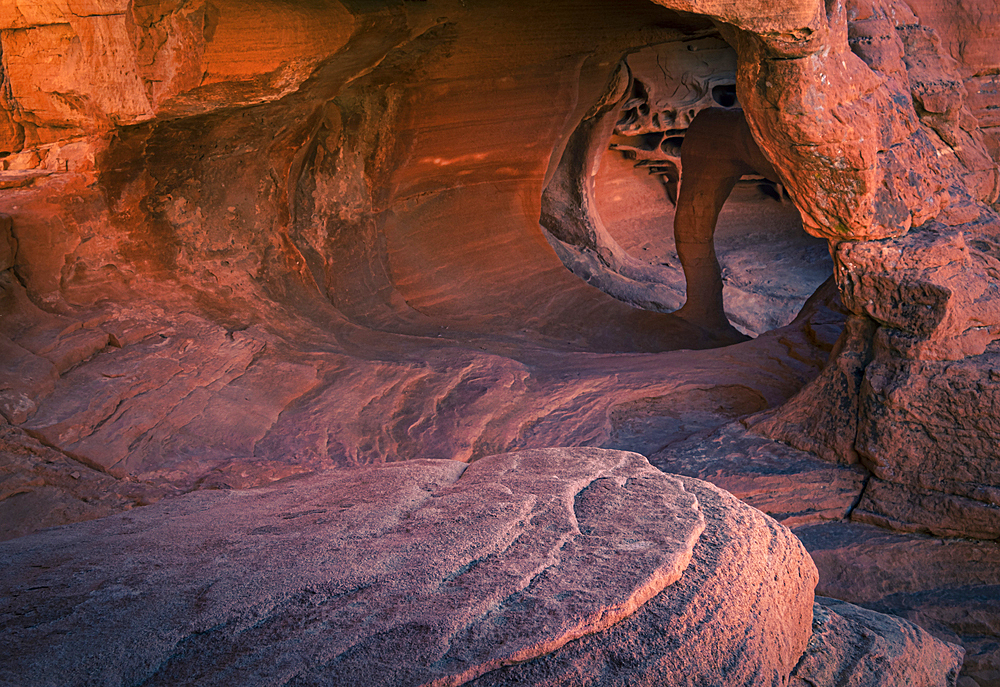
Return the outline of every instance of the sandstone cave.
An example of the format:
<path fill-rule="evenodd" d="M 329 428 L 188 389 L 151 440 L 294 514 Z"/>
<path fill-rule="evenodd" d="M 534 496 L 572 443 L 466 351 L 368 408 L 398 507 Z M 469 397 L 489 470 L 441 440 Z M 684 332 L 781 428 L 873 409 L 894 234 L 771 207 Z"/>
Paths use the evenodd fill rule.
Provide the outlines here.
<path fill-rule="evenodd" d="M 0 685 L 921 685 L 1000 686 L 1000 11 L 995 0 L 507 0 L 4 0 L 0 5 L 0 679 Z"/>

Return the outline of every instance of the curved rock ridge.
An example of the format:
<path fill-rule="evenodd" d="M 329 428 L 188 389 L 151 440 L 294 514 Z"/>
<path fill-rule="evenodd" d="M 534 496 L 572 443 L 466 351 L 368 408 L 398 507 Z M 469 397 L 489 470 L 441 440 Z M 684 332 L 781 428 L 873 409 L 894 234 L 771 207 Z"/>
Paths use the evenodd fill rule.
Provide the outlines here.
<path fill-rule="evenodd" d="M 805 649 L 810 635 L 817 570 L 799 542 L 785 527 L 709 483 L 689 478 L 680 478 L 686 489 L 697 496 L 707 526 L 695 546 L 691 562 L 680 579 L 629 617 L 603 633 L 591 634 L 537 659 L 491 672 L 471 683 L 474 687 L 527 685 L 540 686 L 593 685 L 631 687 L 725 685 L 729 687 L 752 687 L 786 685 L 791 671 Z"/>
<path fill-rule="evenodd" d="M 705 515 L 688 481 L 659 472 L 638 454 L 596 449 L 546 449 L 489 457 L 469 466 L 454 460 L 423 460 L 323 473 L 251 491 L 204 491 L 118 516 L 37 533 L 2 545 L 3 592 L 0 619 L 6 640 L 0 654 L 0 681 L 21 684 L 257 684 L 458 685 L 500 666 L 531 659 L 619 624 L 680 578 L 705 527 Z M 803 551 L 793 546 L 800 567 L 814 571 Z"/>

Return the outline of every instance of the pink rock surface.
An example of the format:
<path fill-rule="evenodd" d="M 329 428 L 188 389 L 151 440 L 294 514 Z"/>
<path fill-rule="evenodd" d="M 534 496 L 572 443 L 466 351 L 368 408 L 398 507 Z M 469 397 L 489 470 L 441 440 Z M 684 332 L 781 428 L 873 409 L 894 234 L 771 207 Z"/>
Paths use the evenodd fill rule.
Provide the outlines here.
<path fill-rule="evenodd" d="M 308 684 L 461 684 L 505 665 L 532 669 L 531 658 L 579 651 L 583 642 L 619 650 L 615 637 L 638 626 L 661 637 L 648 649 L 649 674 L 698 678 L 680 667 L 700 665 L 705 677 L 727 674 L 734 684 L 782 684 L 807 639 L 815 571 L 799 543 L 785 529 L 709 485 L 661 473 L 636 454 L 589 449 L 549 449 L 489 457 L 470 466 L 454 461 L 418 461 L 325 473 L 251 491 L 204 491 L 118 516 L 48 531 L 4 543 L 3 674 L 26 685 L 62 680 L 155 684 L 272 684 L 293 679 Z M 708 631 L 717 636 L 713 651 L 734 652 L 721 666 L 706 663 L 693 640 Z M 681 639 L 695 653 L 678 661 L 665 648 Z"/>
<path fill-rule="evenodd" d="M 564 685 L 593 684 L 631 686 L 724 684 L 729 685 L 787 685 L 788 675 L 804 649 L 810 632 L 812 589 L 815 577 L 811 562 L 802 556 L 798 542 L 779 524 L 709 484 L 694 479 L 682 478 L 686 489 L 696 494 L 706 519 L 706 528 L 695 546 L 692 559 L 682 578 L 652 599 L 634 615 L 602 634 L 584 637 L 547 656 L 489 673 L 471 684 L 481 687 L 488 685 Z"/>
<path fill-rule="evenodd" d="M 723 466 L 688 443 L 693 465 L 792 523 L 843 513 L 861 463 L 876 471 L 850 516 L 897 528 L 997 537 L 991 400 L 991 343 L 998 334 L 994 216 L 983 205 L 996 200 L 995 58 L 992 9 L 970 1 L 733 2 L 729 0 L 489 2 L 257 3 L 12 0 L 0 9 L 0 211 L 13 220 L 0 222 L 0 407 L 8 435 L 4 536 L 137 505 L 176 490 L 258 486 L 314 470 L 429 457 L 469 461 L 509 450 L 558 445 L 633 446 L 650 452 L 786 400 L 822 368 L 839 321 L 810 317 L 732 349 L 691 352 L 720 342 L 669 314 L 647 267 L 600 249 L 609 231 L 570 245 L 579 254 L 623 278 L 628 298 L 659 312 L 637 310 L 571 275 L 538 225 L 561 160 L 575 160 L 569 185 L 588 185 L 609 141 L 577 134 L 596 122 L 616 124 L 616 96 L 632 92 L 621 65 L 654 45 L 715 46 L 736 86 L 755 140 L 790 190 L 808 232 L 832 240 L 839 284 L 853 317 L 832 365 L 787 408 L 757 418 L 756 431 L 816 454 L 825 464 L 736 435 L 723 452 L 741 457 Z M 607 642 L 616 649 L 593 660 L 563 645 L 558 663 L 531 662 L 525 675 L 571 683 L 583 670 L 624 682 L 718 666 L 736 681 L 783 680 L 796 642 L 755 652 L 768 658 L 722 665 L 711 648 L 741 609 L 753 608 L 766 627 L 800 627 L 805 606 L 785 607 L 750 581 L 739 597 L 731 581 L 710 588 L 710 600 L 730 593 L 747 603 L 723 608 L 707 625 L 684 624 L 690 655 L 633 662 L 633 629 Z M 984 647 L 997 636 L 994 617 L 983 611 L 962 641 Z M 923 618 L 959 616 L 969 606 L 922 603 Z M 596 226 L 579 196 L 563 208 L 584 226 Z M 809 490 L 826 479 L 833 486 L 809 506 Z"/>
<path fill-rule="evenodd" d="M 817 593 L 904 618 L 919 625 L 940 639 L 964 646 L 966 653 L 962 674 L 983 687 L 1000 684 L 1000 631 L 995 610 L 1000 600 L 997 572 L 1000 568 L 1000 547 L 994 542 L 894 533 L 871 525 L 851 523 L 827 523 L 797 528 L 796 533 L 806 545 L 820 572 Z"/>
<path fill-rule="evenodd" d="M 913 623 L 829 598 L 817 597 L 813 615 L 813 632 L 806 650 L 795 669 L 790 684 L 798 687 L 826 685 L 848 685 L 860 687 L 894 687 L 898 685 L 929 687 L 953 687 L 957 682 L 964 655 L 962 647 L 935 638 Z"/>

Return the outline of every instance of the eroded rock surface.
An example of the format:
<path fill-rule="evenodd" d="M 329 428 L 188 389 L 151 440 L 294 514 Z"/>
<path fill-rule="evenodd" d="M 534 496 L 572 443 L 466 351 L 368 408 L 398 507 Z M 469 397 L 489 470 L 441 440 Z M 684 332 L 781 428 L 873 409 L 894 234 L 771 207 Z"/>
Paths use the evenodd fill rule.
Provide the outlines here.
<path fill-rule="evenodd" d="M 731 495 L 699 480 L 683 478 L 684 487 L 696 495 L 707 525 L 693 551 L 692 560 L 681 579 L 649 602 L 634 615 L 603 634 L 585 637 L 547 656 L 486 674 L 472 685 L 573 685 L 591 679 L 595 684 L 622 685 L 697 684 L 770 685 L 784 684 L 811 631 L 799 629 L 813 617 L 802 601 L 811 597 L 812 569 L 809 561 L 803 565 L 796 550 L 797 541 L 788 539 L 784 527 L 734 499 Z M 739 627 L 730 627 L 728 618 L 738 618 Z M 797 595 L 803 595 L 791 606 L 788 600 Z"/>
<path fill-rule="evenodd" d="M 783 684 L 808 639 L 815 570 L 798 541 L 773 521 L 705 483 L 662 474 L 636 454 L 588 449 L 551 449 L 495 456 L 468 466 L 456 461 L 418 461 L 325 473 L 252 491 L 208 491 L 168 500 L 132 513 L 51 530 L 4 543 L 3 674 L 24 685 L 57 681 L 168 684 L 197 680 L 202 684 L 271 684 L 295 680 L 302 684 L 462 684 L 473 678 L 502 682 L 543 669 L 535 660 L 562 662 L 570 655 L 645 679 L 713 680 L 722 677 L 730 684 Z M 699 647 L 698 636 L 727 659 L 718 665 L 676 647 Z M 628 667 L 613 660 L 614 653 L 639 649 Z M 573 671 L 560 679 L 567 684 L 579 676 Z"/>
<path fill-rule="evenodd" d="M 901 685 L 950 687 L 956 684 L 964 653 L 960 646 L 942 642 L 912 623 L 829 598 L 817 597 L 813 615 L 813 631 L 808 647 L 796 667 L 790 685 L 803 686 L 850 685 L 860 687 L 890 687 Z"/>
<path fill-rule="evenodd" d="M 996 165 L 994 8 L 973 2 L 734 3 L 729 0 L 537 2 L 442 0 L 321 4 L 102 0 L 98 3 L 15 0 L 0 8 L 0 424 L 4 427 L 5 537 L 140 505 L 179 491 L 264 485 L 310 471 L 412 459 L 447 458 L 469 461 L 510 450 L 558 445 L 630 446 L 724 484 L 792 525 L 840 518 L 913 531 L 981 537 L 978 542 L 925 538 L 991 560 L 997 545 L 993 428 L 979 401 L 991 399 L 996 313 Z M 667 313 L 679 297 L 655 265 L 615 248 L 614 237 L 596 221 L 590 184 L 620 117 L 634 109 L 641 134 L 667 155 L 692 112 L 670 110 L 662 92 L 638 99 L 640 62 L 684 46 L 712 48 L 702 81 L 728 87 L 731 75 L 755 140 L 790 192 L 807 231 L 832 241 L 837 280 L 851 317 L 831 363 L 794 401 L 776 410 L 823 368 L 842 320 L 817 312 L 739 347 L 709 351 L 719 340 Z M 654 621 L 627 625 L 664 597 L 662 591 L 624 621 L 529 662 L 486 674 L 484 680 L 573 682 L 584 672 L 627 684 L 714 665 L 713 679 L 754 684 L 784 680 L 799 646 L 755 640 L 807 626 L 808 606 L 782 607 L 780 590 L 720 575 L 696 580 L 702 602 L 680 600 L 679 637 Z M 889 577 L 877 601 L 966 646 L 966 673 L 984 686 L 997 679 L 995 583 L 979 580 L 960 590 L 934 565 L 911 597 L 902 576 Z M 199 625 L 132 643 L 110 636 L 121 657 L 141 663 L 147 646 L 170 647 L 146 665 L 183 672 L 187 647 L 255 636 L 253 613 L 215 624 L 213 587 L 196 588 L 184 577 Z M 775 530 L 743 546 L 752 556 L 691 552 L 697 569 L 774 572 L 761 563 L 787 535 L 759 515 L 744 514 L 700 537 L 730 552 L 739 532 Z M 136 563 L 135 577 L 103 587 L 104 598 L 129 609 L 151 570 Z M 327 590 L 305 586 L 281 600 L 303 619 Z M 749 644 L 727 632 L 748 607 L 767 628 Z M 273 532 L 253 535 L 292 539 L 307 515 L 289 507 Z M 248 502 L 254 497 L 205 493 L 161 505 Z M 538 225 L 548 213 L 573 230 L 552 244 Z M 567 245 L 589 270 L 581 273 L 618 301 L 564 269 Z M 683 481 L 705 511 L 717 492 Z M 218 567 L 214 540 L 190 555 Z M 917 545 L 899 569 L 916 570 L 927 550 Z M 122 517 L 72 528 L 73 532 L 125 525 Z M 40 610 L 89 609 L 86 599 L 55 608 L 42 599 Z M 559 188 L 569 202 L 549 204 L 544 190 Z M 873 556 L 896 545 L 871 535 Z M 739 428 L 793 445 L 779 448 Z M 220 573 L 219 593 L 238 584 Z M 294 561 L 271 559 L 284 576 Z M 809 586 L 790 575 L 787 589 Z M 803 571 L 795 553 L 786 569 Z"/>
<path fill-rule="evenodd" d="M 796 528 L 796 533 L 808 548 L 820 571 L 817 593 L 904 618 L 929 631 L 940 639 L 964 646 L 966 653 L 962 673 L 983 686 L 1000 684 L 1000 630 L 994 610 L 1000 600 L 1000 588 L 997 584 L 997 571 L 1000 567 L 1000 548 L 993 542 L 889 532 L 869 524 L 831 523 Z"/>
<path fill-rule="evenodd" d="M 677 442 L 650 456 L 650 462 L 666 472 L 687 475 L 711 482 L 791 528 L 826 520 L 838 520 L 848 517 L 854 509 L 869 473 L 858 466 L 842 466 L 819 460 L 812 454 L 751 434 L 738 421 L 713 431 L 696 434 L 685 441 Z"/>

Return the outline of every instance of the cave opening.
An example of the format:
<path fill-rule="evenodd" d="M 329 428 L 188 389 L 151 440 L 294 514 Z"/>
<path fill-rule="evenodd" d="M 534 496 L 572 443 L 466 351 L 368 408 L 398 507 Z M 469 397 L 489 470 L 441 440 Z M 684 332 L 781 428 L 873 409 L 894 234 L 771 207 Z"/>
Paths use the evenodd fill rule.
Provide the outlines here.
<path fill-rule="evenodd" d="M 587 151 L 586 159 L 565 153 L 544 192 L 542 225 L 561 259 L 572 272 L 611 295 L 634 306 L 661 312 L 679 312 L 696 287 L 686 277 L 675 239 L 679 192 L 683 179 L 682 153 L 685 137 L 699 113 L 708 110 L 742 113 L 736 85 L 736 51 L 713 29 L 704 29 L 627 53 L 604 98 L 618 101 L 581 122 L 572 144 Z M 754 336 L 789 324 L 809 297 L 833 274 L 827 242 L 805 232 L 799 212 L 780 178 L 749 138 L 753 154 L 762 160 L 754 169 L 741 169 L 728 195 L 704 179 L 693 193 L 699 206 L 695 214 L 707 212 L 709 194 L 723 199 L 714 230 L 714 250 L 718 258 L 726 320 L 718 329 L 735 327 L 740 334 Z M 709 167 L 732 155 L 733 131 L 722 131 L 698 152 Z M 560 212 L 568 201 L 580 203 L 580 216 L 568 223 Z M 565 176 L 576 174 L 577 182 L 567 182 Z M 701 177 L 713 172 L 696 170 Z"/>

